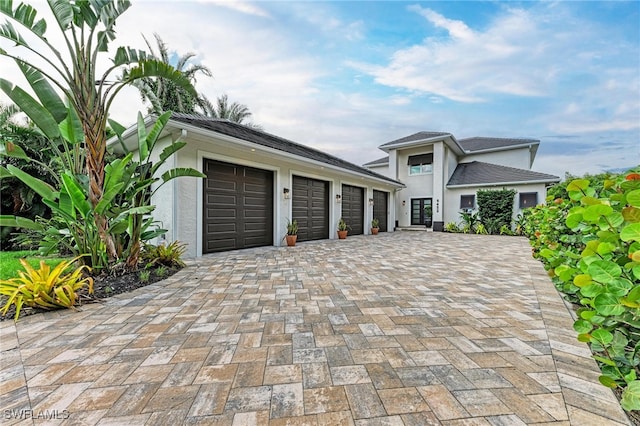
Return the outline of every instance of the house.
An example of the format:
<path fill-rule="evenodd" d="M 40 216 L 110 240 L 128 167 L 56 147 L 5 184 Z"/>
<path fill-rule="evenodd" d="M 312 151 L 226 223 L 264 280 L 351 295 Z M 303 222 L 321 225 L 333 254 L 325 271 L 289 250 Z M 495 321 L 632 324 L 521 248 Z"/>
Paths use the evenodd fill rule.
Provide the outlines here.
<path fill-rule="evenodd" d="M 166 239 L 172 241 L 178 240 L 187 244 L 187 255 L 192 257 L 214 252 L 262 246 L 282 245 L 288 220 L 297 220 L 299 226 L 298 241 L 337 238 L 337 224 L 341 216 L 351 226 L 350 235 L 370 233 L 369 223 L 375 217 L 380 220 L 381 231 L 394 231 L 396 194 L 404 185 L 396 180 L 312 148 L 233 122 L 196 115 L 173 113 L 156 145 L 154 152 L 157 157 L 166 146 L 179 139 L 187 144 L 167 161 L 170 167 L 191 167 L 207 175 L 207 179 L 189 178 L 175 179 L 157 191 L 152 201 L 156 206 L 153 217 L 168 232 Z M 132 127 L 124 133 L 123 138 L 128 150 L 132 151 L 137 148 L 136 128 Z M 108 142 L 109 147 L 115 151 L 121 150 L 119 142 L 114 139 Z M 145 124 L 150 127 L 156 118 L 146 117 Z"/>
<path fill-rule="evenodd" d="M 531 170 L 540 142 L 534 139 L 492 138 L 476 137 L 457 140 L 452 134 L 445 132 L 420 132 L 384 144 L 378 147 L 389 155 L 365 164 L 366 168 L 404 184 L 396 195 L 395 215 L 398 227 L 427 226 L 441 232 L 447 222 L 460 222 L 460 211 L 477 209 L 475 195 L 478 190 L 497 189 L 516 189 L 513 213 L 514 217 L 523 209 L 545 201 L 547 185 L 560 181 L 559 177 Z"/>

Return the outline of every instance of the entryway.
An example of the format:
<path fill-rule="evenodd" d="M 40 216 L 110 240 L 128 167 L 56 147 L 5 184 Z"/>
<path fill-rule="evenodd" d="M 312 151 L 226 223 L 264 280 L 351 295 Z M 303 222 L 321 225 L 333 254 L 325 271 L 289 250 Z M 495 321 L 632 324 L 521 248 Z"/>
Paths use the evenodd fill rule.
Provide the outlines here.
<path fill-rule="evenodd" d="M 423 225 L 427 227 L 432 227 L 432 198 L 415 198 L 411 200 L 411 225 Z"/>

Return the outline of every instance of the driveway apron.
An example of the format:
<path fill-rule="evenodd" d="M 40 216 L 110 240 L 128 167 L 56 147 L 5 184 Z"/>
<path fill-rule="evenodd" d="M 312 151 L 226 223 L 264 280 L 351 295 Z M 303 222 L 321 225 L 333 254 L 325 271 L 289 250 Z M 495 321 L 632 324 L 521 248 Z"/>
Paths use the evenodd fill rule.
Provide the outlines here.
<path fill-rule="evenodd" d="M 630 423 L 611 391 L 598 383 L 599 371 L 586 345 L 575 340 L 572 316 L 539 262 L 530 257 L 530 249 L 525 238 L 407 231 L 303 243 L 293 247 L 268 247 L 204 256 L 162 282 L 74 310 L 57 311 L 0 323 L 1 376 L 0 403 L 4 424 L 125 425 L 521 425 L 625 425 Z"/>

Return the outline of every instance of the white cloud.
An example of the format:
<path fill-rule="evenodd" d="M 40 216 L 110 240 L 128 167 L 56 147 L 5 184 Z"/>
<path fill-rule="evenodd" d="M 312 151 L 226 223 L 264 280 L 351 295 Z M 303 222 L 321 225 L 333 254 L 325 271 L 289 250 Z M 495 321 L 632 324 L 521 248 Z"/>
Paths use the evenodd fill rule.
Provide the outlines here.
<path fill-rule="evenodd" d="M 239 0 L 199 0 L 199 2 L 204 3 L 208 3 L 227 8 L 242 13 L 261 17 L 270 18 L 270 14 L 264 9 L 259 7 L 252 3 Z"/>

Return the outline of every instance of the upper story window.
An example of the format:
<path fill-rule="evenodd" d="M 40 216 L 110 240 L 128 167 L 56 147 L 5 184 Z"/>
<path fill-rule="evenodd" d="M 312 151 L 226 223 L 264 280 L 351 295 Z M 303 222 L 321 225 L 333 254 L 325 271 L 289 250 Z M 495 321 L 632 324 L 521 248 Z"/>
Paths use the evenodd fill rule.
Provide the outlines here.
<path fill-rule="evenodd" d="M 532 192 L 530 193 L 520 193 L 519 196 L 519 205 L 520 209 L 523 209 L 533 207 L 537 205 L 537 192 Z"/>
<path fill-rule="evenodd" d="M 433 170 L 433 152 L 428 154 L 424 154 L 409 156 L 408 159 L 409 175 L 431 174 Z"/>

